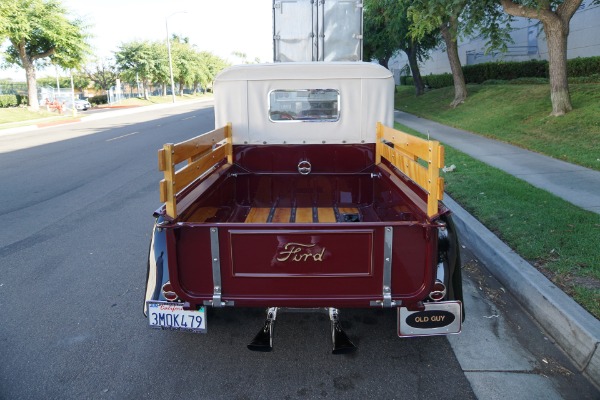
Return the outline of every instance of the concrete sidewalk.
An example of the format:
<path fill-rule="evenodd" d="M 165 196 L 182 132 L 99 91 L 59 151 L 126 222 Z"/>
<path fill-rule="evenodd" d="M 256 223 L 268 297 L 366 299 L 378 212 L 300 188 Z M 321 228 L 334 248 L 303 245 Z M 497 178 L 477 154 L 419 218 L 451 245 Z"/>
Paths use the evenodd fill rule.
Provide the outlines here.
<path fill-rule="evenodd" d="M 462 239 L 471 246 L 470 250 L 482 261 L 498 281 L 502 283 L 529 313 L 570 357 L 576 365 L 596 386 L 600 387 L 600 321 L 585 310 L 556 286 L 535 268 L 517 254 L 446 194 L 444 202 L 453 212 L 454 218 Z M 580 207 L 600 214 L 600 172 L 577 166 L 536 153 L 411 115 L 400 111 L 395 111 L 395 120 L 430 137 L 530 183 Z"/>
<path fill-rule="evenodd" d="M 437 140 L 492 166 L 502 170 L 584 209 L 600 214 L 600 172 L 565 162 L 508 144 L 450 127 L 400 111 L 395 111 L 395 121 L 425 134 L 429 133 L 431 138 Z"/>

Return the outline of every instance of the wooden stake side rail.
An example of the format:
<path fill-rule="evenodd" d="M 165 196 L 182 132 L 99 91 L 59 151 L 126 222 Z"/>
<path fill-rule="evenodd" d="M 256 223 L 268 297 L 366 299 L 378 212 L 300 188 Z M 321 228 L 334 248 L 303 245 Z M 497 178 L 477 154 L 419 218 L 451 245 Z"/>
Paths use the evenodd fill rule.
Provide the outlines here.
<path fill-rule="evenodd" d="M 382 157 L 387 160 L 410 179 L 426 191 L 427 195 L 427 214 L 430 218 L 438 213 L 438 201 L 443 199 L 444 187 L 444 181 L 439 175 L 439 169 L 444 166 L 444 147 L 437 141 L 422 139 L 378 123 L 377 128 L 376 164 L 380 163 Z M 428 166 L 420 164 L 419 159 L 424 161 Z"/>
<path fill-rule="evenodd" d="M 179 192 L 200 177 L 217 164 L 226 159 L 229 164 L 233 163 L 231 132 L 231 123 L 223 127 L 177 144 L 166 144 L 158 152 L 158 162 L 159 170 L 164 172 L 164 178 L 160 183 L 160 201 L 166 203 L 166 212 L 169 217 L 174 218 L 178 217 L 176 197 Z M 174 170 L 178 164 L 187 160 L 186 165 L 178 170 Z"/>

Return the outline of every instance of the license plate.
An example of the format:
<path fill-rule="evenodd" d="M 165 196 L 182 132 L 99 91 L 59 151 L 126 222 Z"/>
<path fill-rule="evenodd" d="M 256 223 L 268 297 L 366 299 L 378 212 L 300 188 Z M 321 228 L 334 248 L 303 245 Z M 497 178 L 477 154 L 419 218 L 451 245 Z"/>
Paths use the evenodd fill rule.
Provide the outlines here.
<path fill-rule="evenodd" d="M 460 333 L 462 326 L 462 307 L 460 301 L 444 301 L 446 302 L 426 303 L 424 311 L 410 311 L 404 307 L 398 307 L 398 336 L 402 337 L 413 336 L 425 336 L 455 334 Z"/>
<path fill-rule="evenodd" d="M 183 310 L 183 304 L 158 301 L 147 301 L 148 317 L 150 327 L 160 329 L 188 331 L 198 333 L 206 333 L 206 312 L 204 306 L 197 310 Z"/>

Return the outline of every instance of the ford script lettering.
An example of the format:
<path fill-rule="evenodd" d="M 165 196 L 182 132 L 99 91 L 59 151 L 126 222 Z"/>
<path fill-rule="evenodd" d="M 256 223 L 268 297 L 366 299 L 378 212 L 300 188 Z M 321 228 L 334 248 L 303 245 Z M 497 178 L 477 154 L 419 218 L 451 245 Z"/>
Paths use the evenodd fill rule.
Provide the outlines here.
<path fill-rule="evenodd" d="M 325 247 L 319 251 L 315 248 L 316 244 L 306 244 L 289 242 L 285 245 L 282 250 L 280 250 L 276 259 L 281 262 L 291 261 L 296 262 L 315 261 L 322 262 L 325 251 Z"/>
<path fill-rule="evenodd" d="M 410 326 L 414 328 L 425 329 L 438 328 L 447 326 L 454 322 L 455 318 L 454 314 L 447 311 L 437 310 L 431 310 L 427 311 L 423 311 L 414 313 L 410 315 L 406 318 L 406 323 Z"/>

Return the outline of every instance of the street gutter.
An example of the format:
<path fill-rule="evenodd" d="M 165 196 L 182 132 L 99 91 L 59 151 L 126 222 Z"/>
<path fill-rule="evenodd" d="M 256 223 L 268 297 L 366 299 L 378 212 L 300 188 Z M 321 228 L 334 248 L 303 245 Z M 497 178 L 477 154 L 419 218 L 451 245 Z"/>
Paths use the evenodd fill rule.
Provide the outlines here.
<path fill-rule="evenodd" d="M 555 342 L 572 360 L 580 371 L 594 384 L 600 388 L 600 321 L 588 312 L 525 260 L 516 253 L 457 203 L 448 194 L 444 194 L 444 203 L 452 212 L 462 242 L 472 245 L 470 250 L 484 263 L 491 274 L 502 283 Z"/>

